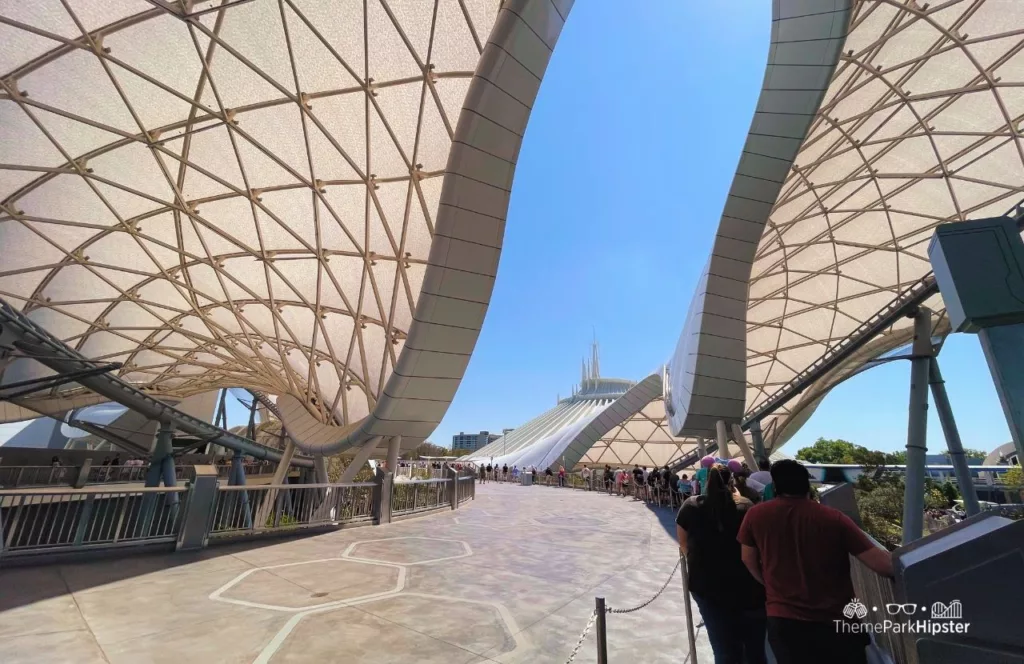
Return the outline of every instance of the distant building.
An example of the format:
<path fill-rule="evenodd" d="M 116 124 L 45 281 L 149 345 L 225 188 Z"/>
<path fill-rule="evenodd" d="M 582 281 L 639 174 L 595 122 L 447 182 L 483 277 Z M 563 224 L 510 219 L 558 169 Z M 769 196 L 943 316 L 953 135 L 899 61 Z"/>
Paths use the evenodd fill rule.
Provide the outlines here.
<path fill-rule="evenodd" d="M 483 447 L 501 437 L 499 434 L 492 434 L 487 431 L 482 431 L 478 433 L 468 433 L 461 432 L 453 436 L 452 441 L 452 450 L 467 450 L 474 451 Z"/>

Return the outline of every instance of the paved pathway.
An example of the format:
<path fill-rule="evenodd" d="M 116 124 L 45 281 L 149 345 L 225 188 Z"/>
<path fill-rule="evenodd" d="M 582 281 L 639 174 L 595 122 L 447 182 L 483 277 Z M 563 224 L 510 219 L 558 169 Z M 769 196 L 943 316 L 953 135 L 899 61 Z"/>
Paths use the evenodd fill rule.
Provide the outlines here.
<path fill-rule="evenodd" d="M 477 488 L 477 499 L 458 511 L 400 522 L 379 528 L 356 528 L 308 538 L 215 547 L 199 553 L 138 556 L 109 561 L 0 571 L 0 659 L 4 662 L 142 663 L 363 662 L 525 663 L 564 662 L 592 611 L 595 595 L 604 595 L 611 607 L 629 607 L 647 599 L 663 585 L 677 559 L 668 508 L 652 510 L 630 499 L 553 488 L 487 484 Z M 683 662 L 688 647 L 678 572 L 663 596 L 636 614 L 608 616 L 610 662 Z M 592 663 L 596 659 L 593 633 L 575 661 Z M 703 630 L 698 641 L 699 662 L 713 661 Z"/>

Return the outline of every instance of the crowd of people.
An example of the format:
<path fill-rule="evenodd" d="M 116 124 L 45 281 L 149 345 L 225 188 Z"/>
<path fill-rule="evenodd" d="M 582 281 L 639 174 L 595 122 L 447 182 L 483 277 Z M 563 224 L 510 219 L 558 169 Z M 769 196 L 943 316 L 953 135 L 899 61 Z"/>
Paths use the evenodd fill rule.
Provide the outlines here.
<path fill-rule="evenodd" d="M 848 560 L 852 555 L 881 576 L 893 576 L 892 558 L 887 551 L 874 545 L 849 517 L 814 500 L 807 469 L 795 460 L 761 461 L 757 472 L 749 472 L 741 463 L 705 457 L 691 482 L 695 494 L 684 501 L 677 515 L 676 528 L 680 554 L 686 557 L 690 591 L 699 608 L 717 664 L 760 664 L 766 661 L 765 637 L 778 664 L 811 664 L 824 656 L 841 664 L 866 663 L 867 633 L 854 629 L 841 629 L 841 623 L 853 620 L 842 611 L 854 596 Z"/>
<path fill-rule="evenodd" d="M 579 473 L 567 473 L 564 467 L 542 469 L 484 463 L 477 468 L 479 482 L 519 482 L 523 473 L 532 473 L 534 483 L 579 487 L 677 508 L 676 531 L 681 556 L 686 556 L 689 588 L 700 612 L 717 664 L 761 664 L 767 661 L 766 641 L 777 664 L 811 664 L 825 653 L 838 664 L 865 664 L 868 640 L 864 631 L 837 628 L 837 621 L 851 622 L 842 610 L 854 598 L 849 561 L 851 555 L 880 575 L 893 576 L 892 555 L 874 544 L 848 516 L 816 501 L 807 469 L 796 460 L 758 461 L 756 470 L 737 460 L 704 456 L 695 472 L 677 475 L 666 466 L 655 468 L 583 467 Z"/>
<path fill-rule="evenodd" d="M 542 476 L 545 484 L 551 485 L 557 482 L 557 486 L 566 487 L 569 475 L 563 466 L 559 466 L 557 474 L 549 466 L 541 474 L 535 466 L 521 469 L 515 465 L 510 468 L 506 463 L 501 466 L 494 464 L 488 463 L 480 465 L 477 469 L 478 480 L 482 483 L 490 482 L 510 482 L 517 483 L 521 481 L 523 474 L 531 474 L 534 485 L 540 482 Z"/>

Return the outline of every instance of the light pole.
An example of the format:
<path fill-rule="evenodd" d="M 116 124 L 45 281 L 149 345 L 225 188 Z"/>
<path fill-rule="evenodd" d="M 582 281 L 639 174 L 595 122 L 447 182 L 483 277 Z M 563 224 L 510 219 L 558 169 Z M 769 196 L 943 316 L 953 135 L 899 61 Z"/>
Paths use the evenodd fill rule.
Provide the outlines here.
<path fill-rule="evenodd" d="M 506 452 L 507 442 L 507 434 L 515 429 L 512 428 L 503 428 L 503 437 L 502 435 L 503 443 L 503 449 L 502 456 L 504 456 Z"/>

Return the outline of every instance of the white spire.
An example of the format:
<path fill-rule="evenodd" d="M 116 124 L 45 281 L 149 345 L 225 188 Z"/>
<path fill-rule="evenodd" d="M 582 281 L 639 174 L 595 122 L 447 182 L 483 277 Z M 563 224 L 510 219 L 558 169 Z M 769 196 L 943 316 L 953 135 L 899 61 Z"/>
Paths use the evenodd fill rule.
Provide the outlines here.
<path fill-rule="evenodd" d="M 599 348 L 595 332 L 595 336 L 592 345 L 592 358 L 591 363 L 592 377 L 596 379 L 600 377 L 599 358 Z"/>

